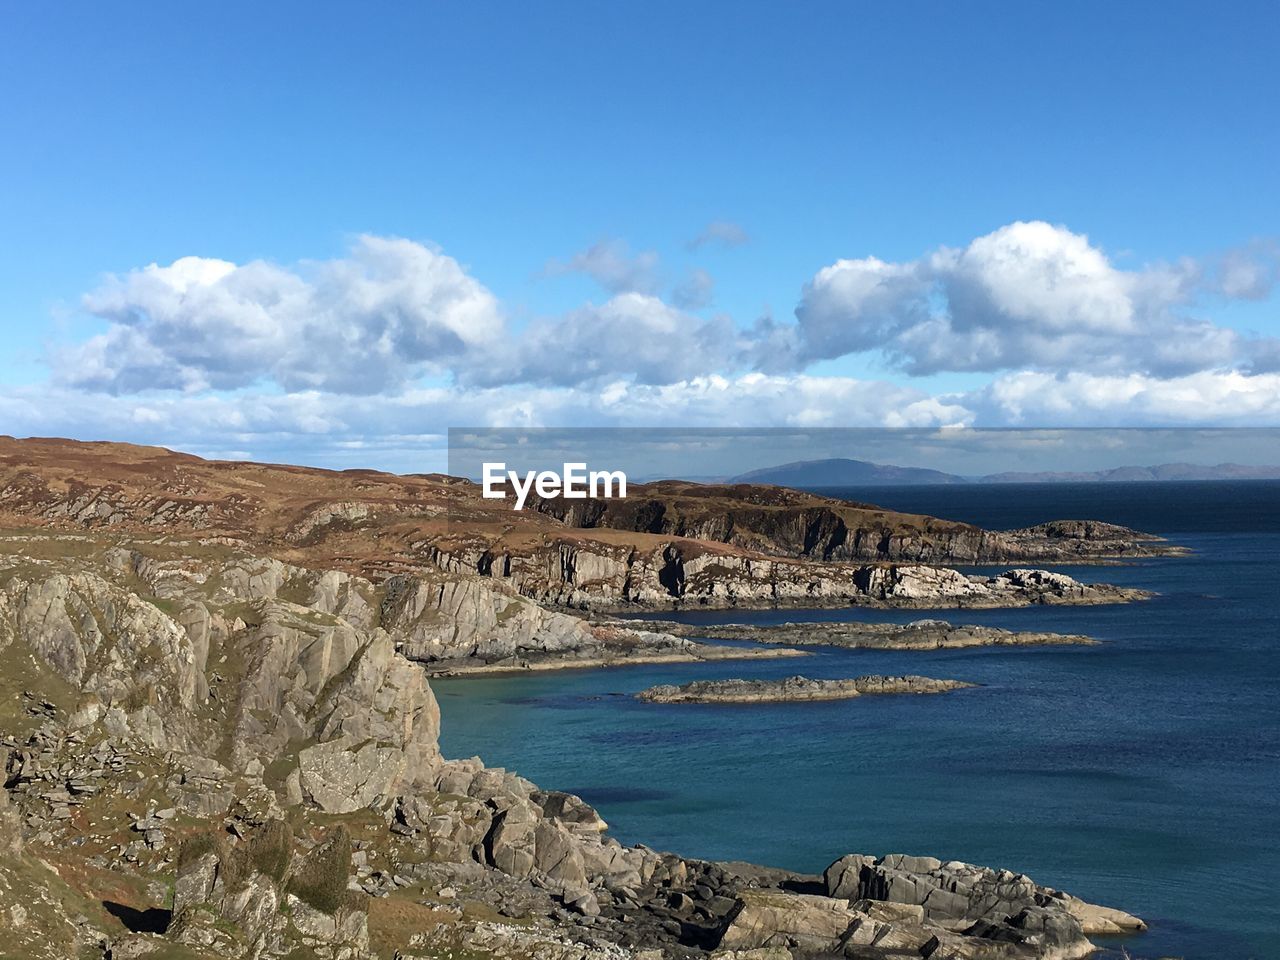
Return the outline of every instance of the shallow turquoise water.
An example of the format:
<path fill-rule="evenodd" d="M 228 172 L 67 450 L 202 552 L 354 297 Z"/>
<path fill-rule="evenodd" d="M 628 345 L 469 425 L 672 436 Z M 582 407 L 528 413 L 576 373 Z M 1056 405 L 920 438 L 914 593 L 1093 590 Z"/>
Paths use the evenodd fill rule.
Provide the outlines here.
<path fill-rule="evenodd" d="M 1016 869 L 1085 897 L 1134 911 L 1152 923 L 1149 933 L 1105 944 L 1140 956 L 1279 957 L 1280 906 L 1273 892 L 1280 855 L 1280 704 L 1280 587 L 1274 565 L 1280 546 L 1280 484 L 1091 484 L 1029 488 L 906 488 L 848 492 L 852 497 L 1006 527 L 1064 516 L 1092 516 L 1166 533 L 1197 551 L 1192 558 L 1113 567 L 1061 568 L 1079 577 L 1149 587 L 1162 596 L 1142 605 L 946 613 L 952 619 L 1002 626 L 1088 633 L 1108 642 L 1098 647 L 917 653 L 821 650 L 801 660 L 658 666 L 435 682 L 443 713 L 445 753 L 512 767 L 541 784 L 579 793 L 598 806 L 619 839 L 711 858 L 751 860 L 817 872 L 846 851 L 924 853 Z M 818 704 L 731 706 L 642 704 L 629 696 L 648 685 L 703 677 L 780 676 L 796 673 L 826 677 L 909 672 L 975 681 L 982 687 L 935 697 L 890 697 Z M 689 622 L 772 622 L 805 619 L 913 620 L 919 612 L 794 611 L 687 613 Z"/>

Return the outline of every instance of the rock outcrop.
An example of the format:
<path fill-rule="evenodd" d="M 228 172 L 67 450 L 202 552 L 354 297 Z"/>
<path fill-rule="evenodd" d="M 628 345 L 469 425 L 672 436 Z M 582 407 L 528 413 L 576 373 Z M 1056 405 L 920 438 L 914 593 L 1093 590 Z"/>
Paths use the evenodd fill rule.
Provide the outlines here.
<path fill-rule="evenodd" d="M 681 636 L 695 636 L 708 639 L 746 640 L 751 642 L 794 646 L 831 646 L 853 649 L 932 650 L 995 646 L 1091 645 L 1099 642 L 1086 636 L 1028 631 L 1014 631 L 978 625 L 953 625 L 943 620 L 923 619 L 904 624 L 856 622 L 793 622 L 765 625 L 752 624 L 694 625 L 669 621 L 642 621 L 646 627 Z"/>
<path fill-rule="evenodd" d="M 913 564 L 819 563 L 736 553 L 695 541 L 683 541 L 641 550 L 628 546 L 592 543 L 556 543 L 532 545 L 496 554 L 489 545 L 457 546 L 448 551 L 422 544 L 432 562 L 453 573 L 487 575 L 513 587 L 520 594 L 544 604 L 605 610 L 631 607 L 679 607 L 858 606 L 928 608 L 968 607 L 973 608 L 1012 607 L 1039 604 L 1079 605 L 1130 602 L 1151 596 L 1142 590 L 1081 582 L 1063 574 L 1017 567 L 994 576 L 967 575 L 951 568 Z"/>
<path fill-rule="evenodd" d="M 944 957 L 965 960 L 1018 960 L 1022 958 L 1073 960 L 1095 951 L 1087 936 L 1144 930 L 1143 922 L 1124 912 L 1095 907 L 1015 873 L 922 857 L 849 855 L 833 863 L 824 874 L 825 896 L 777 890 L 750 890 L 743 893 L 718 945 L 723 949 L 787 948 L 794 956 L 832 957 Z"/>
<path fill-rule="evenodd" d="M 696 681 L 679 685 L 660 685 L 648 688 L 636 695 L 639 699 L 656 703 L 688 703 L 731 704 L 776 703 L 841 700 L 870 695 L 901 694 L 919 695 L 943 693 L 976 685 L 960 681 L 914 676 L 868 675 L 850 679 L 810 679 L 799 675 L 777 680 L 755 680 L 733 679 Z"/>
<path fill-rule="evenodd" d="M 862 503 L 853 503 L 782 487 L 749 484 L 705 485 L 674 480 L 635 486 L 626 499 L 596 500 L 533 499 L 533 507 L 572 528 L 621 530 L 725 544 L 768 555 L 825 561 L 869 561 L 941 564 L 1067 561 L 1077 562 L 1108 558 L 1180 555 L 1184 551 L 1153 535 L 1094 520 L 1060 520 L 1009 531 L 989 531 L 969 524 L 897 512 Z"/>
<path fill-rule="evenodd" d="M 477 484 L 439 475 L 401 477 L 372 471 L 337 472 L 294 467 L 208 461 L 171 451 L 127 445 L 0 437 L 0 515 L 10 525 L 200 537 L 235 543 L 250 552 L 321 569 L 340 568 L 369 577 L 430 565 L 436 552 L 448 557 L 469 554 L 465 568 L 501 579 L 508 559 L 535 556 L 547 566 L 523 564 L 520 581 L 571 584 L 560 592 L 599 596 L 595 581 L 618 596 L 619 563 L 635 569 L 627 596 L 642 600 L 644 589 L 678 576 L 661 554 L 673 546 L 690 562 L 697 546 L 721 556 L 846 563 L 948 564 L 1085 562 L 1113 558 L 1177 555 L 1186 551 L 1157 537 L 1092 520 L 1061 520 L 1013 531 L 988 531 L 968 524 L 831 499 L 785 488 L 745 484 L 703 485 L 675 481 L 633 486 L 625 500 L 541 500 L 517 514 L 504 502 L 484 499 Z"/>
<path fill-rule="evenodd" d="M 928 921 L 965 930 L 974 936 L 1001 939 L 1001 925 L 1021 930 L 1056 930 L 1076 941 L 1085 935 L 1118 933 L 1146 929 L 1143 921 L 1122 911 L 1090 905 L 1072 896 L 1037 884 L 1025 875 L 953 861 L 943 862 L 935 858 L 895 855 L 878 858 L 851 854 L 830 865 L 823 878 L 830 897 L 854 901 L 873 900 L 918 907 Z"/>

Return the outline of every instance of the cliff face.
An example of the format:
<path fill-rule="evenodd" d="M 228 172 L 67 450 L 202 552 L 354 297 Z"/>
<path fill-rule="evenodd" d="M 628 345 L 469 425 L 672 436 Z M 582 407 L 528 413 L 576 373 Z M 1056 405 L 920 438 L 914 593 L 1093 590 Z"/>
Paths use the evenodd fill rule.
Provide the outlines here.
<path fill-rule="evenodd" d="M 1015 561 L 1076 560 L 1177 554 L 1176 548 L 1155 537 L 1115 525 L 1092 521 L 1056 521 L 1012 531 L 987 531 L 973 525 L 886 510 L 872 505 L 840 501 L 784 488 L 749 485 L 711 486 L 665 481 L 640 487 L 624 500 L 565 501 L 561 499 L 535 500 L 532 507 L 570 527 L 585 529 L 613 529 L 721 543 L 769 555 L 825 561 L 888 561 L 954 564 Z"/>
<path fill-rule="evenodd" d="M 68 705 L 72 728 L 132 739 L 154 750 L 201 754 L 235 771 L 294 751 L 303 789 L 332 790 L 333 779 L 355 778 L 358 767 L 377 767 L 377 793 L 417 784 L 438 762 L 439 711 L 423 673 L 397 655 L 390 635 L 376 626 L 361 585 L 264 560 L 240 558 L 209 566 L 182 560 L 165 561 L 117 547 L 71 560 L 23 559 L 0 576 L 0 658 L 42 666 L 32 679 L 75 692 Z M 343 757 L 351 770 L 314 772 L 328 759 L 350 746 L 376 744 L 372 751 Z M 287 591 L 309 603 L 285 599 Z"/>
<path fill-rule="evenodd" d="M 580 607 L 695 605 L 703 607 L 864 605 L 928 608 L 1022 606 L 1032 604 L 1081 604 L 1123 602 L 1146 598 L 1144 591 L 1079 582 L 1065 575 L 1016 568 L 992 577 L 968 575 L 949 568 L 922 565 L 836 562 L 821 563 L 739 553 L 699 541 L 674 541 L 646 550 L 623 545 L 578 540 L 543 543 L 502 551 L 486 544 L 455 546 L 447 551 L 426 543 L 420 545 L 433 565 L 455 573 L 477 573 L 509 583 L 516 591 L 541 603 Z"/>

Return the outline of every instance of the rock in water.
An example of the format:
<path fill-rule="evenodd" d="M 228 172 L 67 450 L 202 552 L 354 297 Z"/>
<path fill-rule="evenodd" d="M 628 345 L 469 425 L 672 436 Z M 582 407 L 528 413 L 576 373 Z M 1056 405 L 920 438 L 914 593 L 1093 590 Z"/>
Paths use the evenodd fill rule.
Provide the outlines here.
<path fill-rule="evenodd" d="M 867 675 L 851 679 L 812 679 L 796 676 L 778 680 L 753 680 L 735 679 L 696 681 L 680 685 L 660 685 L 649 688 L 637 694 L 639 699 L 657 703 L 720 703 L 724 704 L 775 703 L 837 700 L 877 694 L 935 694 L 976 686 L 970 683 L 946 679 L 936 679 L 920 676 L 893 676 Z"/>

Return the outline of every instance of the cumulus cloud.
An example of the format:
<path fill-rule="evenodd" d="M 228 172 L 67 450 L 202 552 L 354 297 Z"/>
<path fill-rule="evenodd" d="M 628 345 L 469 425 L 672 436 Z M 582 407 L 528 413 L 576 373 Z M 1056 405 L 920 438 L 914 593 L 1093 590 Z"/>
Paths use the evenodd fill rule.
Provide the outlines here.
<path fill-rule="evenodd" d="M 589 304 L 560 317 L 533 322 L 503 361 L 478 367 L 465 374 L 465 382 L 489 385 L 520 382 L 566 386 L 599 382 L 603 378 L 631 378 L 642 383 L 671 383 L 713 371 L 723 371 L 741 365 L 749 344 L 741 340 L 731 319 L 723 315 L 705 321 L 681 311 L 655 296 L 632 292 L 620 294 L 599 305 Z"/>
<path fill-rule="evenodd" d="M 973 414 L 957 399 L 941 399 L 915 389 L 882 381 L 802 375 L 777 377 L 754 372 L 738 377 L 705 376 L 665 385 L 618 384 L 601 392 L 600 409 L 627 424 L 676 424 L 689 426 L 898 427 L 944 426 L 971 423 Z"/>
<path fill-rule="evenodd" d="M 768 314 L 745 326 L 724 315 L 702 316 L 714 283 L 697 271 L 664 301 L 652 288 L 653 270 L 618 246 L 583 258 L 615 292 L 605 300 L 512 328 L 495 296 L 445 253 L 411 241 L 362 236 L 345 257 L 293 266 L 190 257 L 108 278 L 84 299 L 86 310 L 106 323 L 106 332 L 56 352 L 52 383 L 0 393 L 0 421 L 13 433 L 67 434 L 169 444 L 216 456 L 241 451 L 277 459 L 348 465 L 372 462 L 413 470 L 412 458 L 448 425 L 997 426 L 1280 424 L 1280 339 L 1245 335 L 1197 315 L 1204 296 L 1254 296 L 1266 280 L 1229 259 L 1120 269 L 1083 235 L 1043 223 L 1017 223 L 956 249 L 942 248 L 913 261 L 840 260 L 818 272 L 805 287 L 796 322 L 777 322 Z M 819 360 L 880 350 L 907 372 L 992 371 L 990 383 L 951 395 L 906 384 L 805 372 Z"/>
<path fill-rule="evenodd" d="M 580 273 L 588 276 L 610 293 L 636 292 L 641 293 L 654 293 L 658 285 L 658 255 L 650 250 L 632 254 L 627 244 L 619 240 L 603 240 L 563 261 L 550 259 L 543 270 L 549 276 Z"/>
<path fill-rule="evenodd" d="M 743 227 L 736 223 L 724 220 L 712 220 L 698 234 L 687 242 L 686 247 L 691 250 L 697 250 L 709 246 L 721 246 L 730 248 L 741 246 L 749 242 L 749 235 Z"/>
<path fill-rule="evenodd" d="M 366 394 L 395 390 L 424 372 L 444 370 L 493 344 L 503 334 L 503 318 L 496 298 L 453 259 L 436 250 L 405 240 L 362 236 L 346 258 L 308 264 L 292 270 L 257 260 L 241 266 L 221 260 L 187 256 L 168 266 L 153 265 L 110 278 L 83 299 L 86 310 L 109 323 L 107 331 L 54 357 L 57 377 L 64 384 L 118 393 L 149 389 L 230 389 L 271 382 L 286 390 L 316 389 L 341 393 Z"/>
<path fill-rule="evenodd" d="M 1123 271 L 1085 236 L 1040 221 L 1012 223 L 957 249 L 943 248 L 912 262 L 886 262 L 873 257 L 841 260 L 819 271 L 805 287 L 797 311 L 798 363 L 878 349 L 905 372 L 921 375 L 945 371 L 997 371 L 1027 367 L 1049 370 L 1133 371 L 1168 376 L 1231 365 L 1241 358 L 1242 342 L 1238 332 L 1195 317 L 1192 311 L 1203 276 L 1192 261 Z"/>

